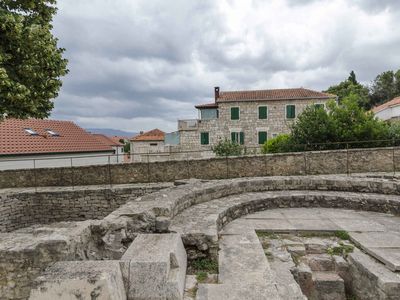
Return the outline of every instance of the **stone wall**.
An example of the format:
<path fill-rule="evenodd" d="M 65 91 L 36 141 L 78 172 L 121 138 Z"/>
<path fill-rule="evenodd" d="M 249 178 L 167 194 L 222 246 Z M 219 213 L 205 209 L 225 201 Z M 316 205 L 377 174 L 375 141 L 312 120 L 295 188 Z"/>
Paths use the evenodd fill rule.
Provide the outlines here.
<path fill-rule="evenodd" d="M 179 179 L 197 178 L 202 179 L 219 179 L 240 177 L 294 175 L 335 174 L 376 172 L 392 172 L 400 170 L 400 148 L 384 148 L 340 150 L 259 155 L 237 157 L 184 160 L 173 160 L 160 162 L 138 163 L 67 168 L 51 168 L 31 170 L 14 170 L 0 171 L 0 188 L 47 186 L 68 186 L 137 183 L 158 182 L 172 182 Z"/>
<path fill-rule="evenodd" d="M 0 232 L 6 232 L 30 226 L 36 224 L 47 224 L 62 221 L 81 221 L 91 219 L 101 219 L 125 203 L 130 199 L 134 199 L 148 193 L 154 192 L 172 185 L 164 183 L 165 184 L 154 184 L 130 185 L 123 188 L 113 188 L 95 187 L 88 189 L 80 189 L 72 190 L 68 188 L 52 190 L 33 192 L 28 191 L 5 193 L 0 194 Z"/>

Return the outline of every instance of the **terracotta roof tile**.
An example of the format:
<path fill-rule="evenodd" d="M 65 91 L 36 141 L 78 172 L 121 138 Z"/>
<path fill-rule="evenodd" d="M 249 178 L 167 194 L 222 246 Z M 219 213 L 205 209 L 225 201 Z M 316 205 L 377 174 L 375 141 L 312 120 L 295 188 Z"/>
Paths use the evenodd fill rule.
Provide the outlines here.
<path fill-rule="evenodd" d="M 165 136 L 165 133 L 162 131 L 158 129 L 154 129 L 152 130 L 136 136 L 131 139 L 131 141 L 163 141 Z"/>
<path fill-rule="evenodd" d="M 62 153 L 103 152 L 113 151 L 111 147 L 99 142 L 97 139 L 83 129 L 72 122 L 68 121 L 29 119 L 24 120 L 10 119 L 6 119 L 0 122 L 0 155 L 40 154 L 51 153 Z M 26 127 L 32 129 L 38 135 L 31 135 L 25 131 Z M 51 130 L 59 136 L 53 136 L 46 130 Z"/>
<path fill-rule="evenodd" d="M 129 140 L 129 138 L 124 136 L 113 136 L 108 138 L 112 139 L 115 143 L 120 143 L 118 144 L 125 145 L 119 141 L 122 140 Z"/>
<path fill-rule="evenodd" d="M 238 91 L 228 91 L 220 92 L 217 102 L 246 101 L 261 100 L 287 100 L 294 99 L 292 100 L 301 99 L 327 99 L 337 97 L 334 95 L 330 94 L 307 89 L 303 88 L 292 88 L 290 89 L 282 89 L 260 90 Z"/>
<path fill-rule="evenodd" d="M 373 108 L 372 111 L 375 113 L 379 112 L 389 107 L 393 106 L 400 105 L 400 96 L 399 96 L 383 104 Z"/>
<path fill-rule="evenodd" d="M 115 141 L 111 138 L 102 134 L 92 134 L 98 141 L 104 144 L 112 147 L 113 146 L 121 146 L 124 145 L 119 142 L 120 141 Z"/>

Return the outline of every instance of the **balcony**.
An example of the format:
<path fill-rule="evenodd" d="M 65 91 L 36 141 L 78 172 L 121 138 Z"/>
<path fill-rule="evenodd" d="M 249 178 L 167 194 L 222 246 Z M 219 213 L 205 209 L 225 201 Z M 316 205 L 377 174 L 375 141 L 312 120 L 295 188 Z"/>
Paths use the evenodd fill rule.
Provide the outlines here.
<path fill-rule="evenodd" d="M 181 131 L 188 131 L 192 130 L 194 131 L 198 129 L 198 125 L 199 121 L 198 119 L 191 119 L 189 120 L 178 120 L 178 130 Z"/>

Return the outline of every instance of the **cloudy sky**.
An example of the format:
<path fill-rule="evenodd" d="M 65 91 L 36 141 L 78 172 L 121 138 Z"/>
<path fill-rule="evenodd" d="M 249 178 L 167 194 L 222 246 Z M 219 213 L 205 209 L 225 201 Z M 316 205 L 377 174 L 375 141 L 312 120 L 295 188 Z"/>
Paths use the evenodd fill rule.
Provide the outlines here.
<path fill-rule="evenodd" d="M 193 105 L 213 101 L 213 86 L 220 86 L 222 90 L 261 89 L 295 87 L 305 87 L 322 90 L 346 78 L 351 70 L 355 70 L 359 80 L 367 84 L 381 71 L 400 68 L 400 1 L 395 0 L 167 0 L 58 0 L 59 11 L 54 21 L 54 33 L 59 39 L 59 45 L 66 49 L 70 72 L 63 80 L 64 84 L 55 105 L 52 118 L 71 120 L 86 128 L 111 128 L 132 131 L 149 130 L 157 127 L 166 131 L 176 131 L 177 119 L 192 118 L 197 116 Z"/>

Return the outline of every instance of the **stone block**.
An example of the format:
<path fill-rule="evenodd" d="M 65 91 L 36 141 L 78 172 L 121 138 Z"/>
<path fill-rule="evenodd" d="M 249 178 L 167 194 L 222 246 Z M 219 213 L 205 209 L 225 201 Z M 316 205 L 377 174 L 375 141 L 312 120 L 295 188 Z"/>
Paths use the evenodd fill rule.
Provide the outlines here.
<path fill-rule="evenodd" d="M 343 279 L 339 275 L 334 272 L 313 272 L 314 291 L 310 299 L 314 300 L 346 300 L 345 288 Z"/>
<path fill-rule="evenodd" d="M 313 255 L 308 255 L 305 257 L 309 266 L 310 267 L 312 271 L 333 271 L 335 268 L 334 263 L 331 256 L 326 254 L 315 254 Z"/>
<path fill-rule="evenodd" d="M 155 300 L 160 299 L 167 299 L 171 300 L 183 298 L 185 282 L 187 259 L 186 252 L 179 234 L 139 234 L 122 257 L 120 262 L 128 297 L 128 299 L 142 300 L 149 299 Z"/>
<path fill-rule="evenodd" d="M 35 288 L 31 290 L 30 300 L 52 300 L 56 299 L 60 300 L 83 299 L 110 300 L 126 300 L 126 295 L 121 270 L 118 261 L 66 261 L 64 262 L 58 262 L 46 270 L 44 274 L 36 279 Z"/>

